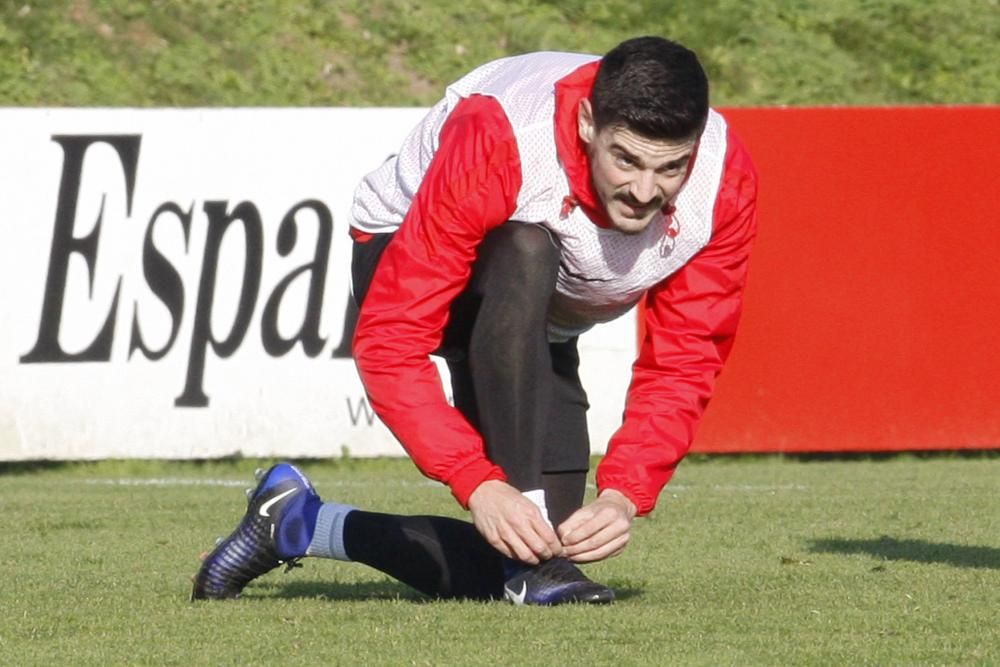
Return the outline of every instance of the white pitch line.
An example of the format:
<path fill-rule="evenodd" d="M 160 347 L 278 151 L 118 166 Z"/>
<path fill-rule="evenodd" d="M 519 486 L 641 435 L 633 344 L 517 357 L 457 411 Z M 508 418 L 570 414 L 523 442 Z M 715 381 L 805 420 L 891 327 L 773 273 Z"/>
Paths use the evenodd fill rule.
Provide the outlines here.
<path fill-rule="evenodd" d="M 125 478 L 118 479 L 89 479 L 83 480 L 83 484 L 92 485 L 123 486 L 151 486 L 160 487 L 183 486 L 214 486 L 233 487 L 246 486 L 249 482 L 215 479 L 185 479 L 153 478 L 149 479 Z"/>
<path fill-rule="evenodd" d="M 253 479 L 241 480 L 173 478 L 106 478 L 104 479 L 84 479 L 83 483 L 89 485 L 123 486 L 134 487 L 189 487 L 198 486 L 221 487 L 254 487 L 256 483 Z M 730 484 L 695 485 L 681 484 L 668 484 L 665 491 L 669 493 L 686 493 L 704 491 L 747 493 L 771 493 L 789 491 L 805 492 L 810 490 L 808 486 L 790 483 L 779 485 Z M 312 480 L 319 487 L 359 488 L 364 487 L 427 488 L 443 487 L 443 485 L 432 480 L 413 481 L 407 480 L 378 481 L 372 480 L 321 480 Z M 594 484 L 587 484 L 588 489 L 594 490 Z"/>
<path fill-rule="evenodd" d="M 805 485 L 790 483 L 789 484 L 773 485 L 735 484 L 687 485 L 685 484 L 668 484 L 666 491 L 683 492 L 695 492 L 703 490 L 746 493 L 769 493 L 781 491 L 810 491 L 809 487 Z"/>
<path fill-rule="evenodd" d="M 106 479 L 84 479 L 83 483 L 89 485 L 142 487 L 184 487 L 191 486 L 252 487 L 256 485 L 256 480 L 193 479 L 175 478 L 110 478 Z M 367 487 L 378 486 L 401 487 L 439 487 L 443 485 L 431 480 L 417 482 L 406 480 L 383 481 L 379 482 L 369 481 L 319 480 L 318 485 L 322 487 Z M 314 484 L 318 484 L 314 478 Z"/>

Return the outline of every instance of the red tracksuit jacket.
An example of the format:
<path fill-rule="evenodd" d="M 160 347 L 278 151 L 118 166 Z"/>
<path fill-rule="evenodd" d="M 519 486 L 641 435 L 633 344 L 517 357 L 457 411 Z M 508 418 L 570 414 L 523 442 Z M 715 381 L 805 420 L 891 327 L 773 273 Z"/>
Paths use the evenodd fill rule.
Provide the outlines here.
<path fill-rule="evenodd" d="M 740 315 L 751 243 L 756 229 L 757 176 L 747 151 L 713 110 L 687 181 L 676 199 L 651 226 L 646 239 L 630 239 L 609 229 L 590 182 L 588 157 L 577 135 L 577 108 L 592 86 L 599 60 L 578 54 L 538 53 L 490 62 L 455 83 L 404 143 L 399 153 L 365 178 L 355 194 L 352 235 L 396 231 L 376 271 L 359 318 L 353 352 L 372 406 L 425 475 L 448 484 L 463 507 L 479 483 L 505 475 L 486 458 L 481 437 L 447 400 L 430 354 L 440 346 L 450 304 L 467 284 L 478 245 L 488 231 L 510 219 L 546 225 L 563 243 L 564 261 L 580 272 L 607 277 L 603 294 L 588 291 L 595 281 L 576 281 L 561 271 L 554 300 L 562 320 L 550 323 L 550 336 L 575 335 L 594 323 L 616 317 L 643 298 L 645 306 L 645 332 L 627 396 L 622 426 L 613 436 L 597 472 L 598 489 L 616 489 L 634 501 L 640 515 L 653 510 L 658 495 L 687 451 L 730 348 Z M 628 253 L 630 270 L 623 270 L 607 256 Z"/>

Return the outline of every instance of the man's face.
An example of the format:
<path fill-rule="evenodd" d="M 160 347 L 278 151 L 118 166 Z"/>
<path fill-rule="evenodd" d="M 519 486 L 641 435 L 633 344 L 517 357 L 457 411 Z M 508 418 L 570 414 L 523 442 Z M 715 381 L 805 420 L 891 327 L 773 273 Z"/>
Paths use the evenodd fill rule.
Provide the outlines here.
<path fill-rule="evenodd" d="M 674 198 L 683 184 L 689 169 L 697 143 L 697 137 L 679 141 L 650 139 L 621 126 L 610 126 L 597 131 L 593 123 L 589 100 L 582 100 L 578 121 L 580 138 L 586 143 L 589 157 L 592 184 L 613 228 L 627 234 L 639 234 L 649 225 L 655 214 Z"/>

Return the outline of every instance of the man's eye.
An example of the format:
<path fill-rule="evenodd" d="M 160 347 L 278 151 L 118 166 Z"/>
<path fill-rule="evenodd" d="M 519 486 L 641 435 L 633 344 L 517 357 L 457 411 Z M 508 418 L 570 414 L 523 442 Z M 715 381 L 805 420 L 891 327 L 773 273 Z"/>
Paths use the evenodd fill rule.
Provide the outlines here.
<path fill-rule="evenodd" d="M 634 161 L 627 157 L 623 156 L 619 156 L 616 158 L 616 162 L 619 166 L 626 167 L 630 167 L 634 165 Z"/>

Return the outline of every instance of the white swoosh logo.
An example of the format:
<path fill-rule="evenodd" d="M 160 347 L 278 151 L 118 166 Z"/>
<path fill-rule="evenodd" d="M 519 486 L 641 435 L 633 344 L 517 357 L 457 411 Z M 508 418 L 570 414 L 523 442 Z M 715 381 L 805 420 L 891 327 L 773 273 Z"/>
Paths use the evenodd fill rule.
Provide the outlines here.
<path fill-rule="evenodd" d="M 269 511 L 272 506 L 287 496 L 300 490 L 296 488 L 292 488 L 272 498 L 260 506 L 259 511 L 260 516 L 269 517 Z"/>
<path fill-rule="evenodd" d="M 517 593 L 509 587 L 505 587 L 505 591 L 509 600 L 516 605 L 524 605 L 524 601 L 526 596 L 527 590 L 526 582 L 522 582 L 522 588 L 519 594 Z"/>

